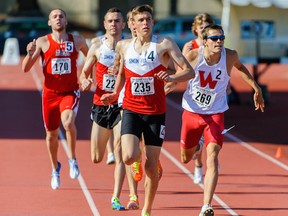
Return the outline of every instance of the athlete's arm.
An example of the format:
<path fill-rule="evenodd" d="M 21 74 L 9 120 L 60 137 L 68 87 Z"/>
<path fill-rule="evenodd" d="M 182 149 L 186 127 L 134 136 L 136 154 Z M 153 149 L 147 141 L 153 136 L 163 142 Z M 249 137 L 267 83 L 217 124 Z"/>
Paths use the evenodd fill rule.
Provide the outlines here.
<path fill-rule="evenodd" d="M 254 95 L 254 100 L 255 110 L 259 110 L 260 109 L 263 113 L 264 111 L 264 100 L 262 95 L 262 91 L 260 87 L 256 82 L 246 67 L 241 63 L 239 59 L 238 54 L 235 50 L 232 50 L 226 49 L 228 59 L 227 62 L 232 62 L 234 67 L 237 68 L 240 73 L 241 76 L 244 80 L 246 82 L 253 88 L 255 92 Z"/>
<path fill-rule="evenodd" d="M 164 81 L 171 82 L 171 81 L 176 82 L 182 82 L 190 79 L 195 77 L 195 73 L 193 69 L 185 57 L 184 57 L 176 43 L 170 39 L 166 38 L 161 45 L 165 47 L 162 49 L 166 49 L 167 52 L 170 57 L 176 65 L 177 69 L 175 74 L 169 76 L 167 72 L 160 71 L 157 75 L 157 77 L 164 80 Z"/>
<path fill-rule="evenodd" d="M 80 51 L 82 52 L 85 57 L 86 57 L 89 49 L 86 42 L 85 38 L 81 36 L 77 36 L 76 39 L 74 35 L 74 37 L 75 39 Z"/>
<path fill-rule="evenodd" d="M 89 90 L 93 81 L 90 75 L 91 75 L 92 70 L 94 65 L 95 64 L 97 59 L 96 57 L 96 53 L 98 46 L 98 44 L 97 43 L 93 43 L 90 48 L 87 55 L 82 71 L 79 77 L 79 80 L 81 85 L 81 89 L 84 91 L 85 91 Z"/>
<path fill-rule="evenodd" d="M 113 93 L 109 93 L 102 95 L 101 100 L 102 101 L 104 105 L 108 105 L 112 103 L 117 100 L 120 93 L 125 84 L 125 80 L 124 63 L 124 55 L 126 48 L 124 47 L 128 46 L 128 43 L 123 41 L 120 41 L 121 43 L 118 42 L 116 46 L 116 54 L 117 58 L 115 60 L 114 65 L 119 65 L 119 70 L 116 81 L 115 86 Z"/>
<path fill-rule="evenodd" d="M 44 44 L 44 38 L 42 37 L 36 40 L 35 38 L 32 42 L 28 43 L 27 47 L 26 48 L 27 54 L 23 60 L 22 63 L 22 69 L 25 73 L 30 71 L 30 70 L 40 55 L 41 51 L 41 46 L 43 42 Z M 46 37 L 45 35 L 44 37 Z"/>

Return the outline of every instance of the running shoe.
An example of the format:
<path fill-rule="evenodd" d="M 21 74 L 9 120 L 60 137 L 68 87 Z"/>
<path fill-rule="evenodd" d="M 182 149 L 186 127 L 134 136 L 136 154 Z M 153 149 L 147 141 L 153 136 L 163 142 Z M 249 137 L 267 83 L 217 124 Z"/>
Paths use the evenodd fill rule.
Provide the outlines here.
<path fill-rule="evenodd" d="M 59 161 L 58 164 L 56 165 L 58 165 L 56 170 L 52 170 L 51 186 L 53 190 L 55 190 L 59 188 L 61 183 L 60 178 L 61 163 Z"/>
<path fill-rule="evenodd" d="M 113 210 L 119 210 L 117 211 L 125 210 L 125 207 L 122 205 L 121 204 L 118 198 L 118 197 L 113 196 L 111 201 L 112 209 Z"/>
<path fill-rule="evenodd" d="M 203 176 L 202 167 L 199 167 L 195 166 L 194 173 L 194 184 L 201 184 L 203 180 Z"/>
<path fill-rule="evenodd" d="M 108 165 L 116 163 L 115 162 L 115 158 L 113 153 L 111 151 L 109 154 L 108 152 L 106 163 Z"/>
<path fill-rule="evenodd" d="M 75 160 L 77 159 L 69 159 L 68 162 L 69 160 L 70 171 L 70 175 L 71 179 L 75 179 L 79 177 L 78 176 L 80 175 L 80 172 L 77 161 Z"/>
<path fill-rule="evenodd" d="M 163 171 L 160 161 L 159 159 L 158 164 L 158 169 L 159 181 L 160 181 L 162 177 Z"/>
<path fill-rule="evenodd" d="M 127 205 L 127 209 L 134 210 L 136 210 L 140 208 L 139 202 L 138 200 L 138 196 L 134 194 L 131 194 L 129 195 L 130 199 Z"/>
<path fill-rule="evenodd" d="M 131 167 L 131 172 L 134 180 L 137 182 L 141 181 L 141 180 L 143 176 L 143 174 L 142 163 L 137 161 L 138 162 L 134 162 L 130 167 Z"/>
<path fill-rule="evenodd" d="M 144 212 L 144 216 L 150 216 L 150 214 L 146 212 L 145 214 Z"/>
<path fill-rule="evenodd" d="M 200 216 L 214 216 L 214 211 L 211 205 L 210 204 L 207 204 L 203 205 L 203 206 L 199 215 Z"/>
<path fill-rule="evenodd" d="M 204 138 L 202 135 L 198 143 L 198 149 L 197 149 L 192 157 L 192 160 L 196 160 L 199 156 L 201 153 L 203 146 L 204 142 Z"/>

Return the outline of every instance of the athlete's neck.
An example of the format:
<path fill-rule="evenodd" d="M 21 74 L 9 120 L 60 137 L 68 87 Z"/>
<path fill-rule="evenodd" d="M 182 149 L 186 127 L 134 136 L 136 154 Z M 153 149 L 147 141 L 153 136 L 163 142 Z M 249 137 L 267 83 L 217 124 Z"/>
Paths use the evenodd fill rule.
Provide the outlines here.
<path fill-rule="evenodd" d="M 147 44 L 150 44 L 152 36 L 153 35 L 150 35 L 146 37 L 144 36 L 137 36 L 136 40 L 136 44 L 143 47 L 143 46 L 147 46 Z"/>
<path fill-rule="evenodd" d="M 53 30 L 52 35 L 53 40 L 57 42 L 58 43 L 62 43 L 68 40 L 68 34 L 64 31 L 59 32 L 55 31 L 54 32 Z"/>
<path fill-rule="evenodd" d="M 208 65 L 213 65 L 218 63 L 221 57 L 221 53 L 207 52 L 206 53 L 204 49 L 204 56 L 205 60 Z"/>
<path fill-rule="evenodd" d="M 122 34 L 113 35 L 105 34 L 105 43 L 110 49 L 115 50 L 116 45 L 118 41 L 122 39 Z"/>

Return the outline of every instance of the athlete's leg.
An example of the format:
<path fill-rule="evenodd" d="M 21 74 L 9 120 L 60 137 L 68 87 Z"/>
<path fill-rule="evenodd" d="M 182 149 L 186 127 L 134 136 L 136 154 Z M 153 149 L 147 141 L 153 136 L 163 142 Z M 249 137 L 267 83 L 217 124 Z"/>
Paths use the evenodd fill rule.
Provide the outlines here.
<path fill-rule="evenodd" d="M 109 164 L 107 165 L 115 163 L 114 150 L 114 138 L 112 133 L 111 136 L 109 138 L 107 145 L 107 153 L 106 151 L 107 157 L 106 164 Z"/>
<path fill-rule="evenodd" d="M 213 195 L 217 184 L 218 178 L 218 155 L 220 151 L 221 147 L 221 146 L 215 143 L 209 143 L 206 149 L 207 153 L 207 158 L 206 165 L 207 167 L 204 182 L 204 204 L 211 204 Z"/>
<path fill-rule="evenodd" d="M 69 150 L 69 156 L 68 154 L 69 159 L 75 159 L 76 155 L 75 151 L 76 147 L 77 130 L 76 127 L 75 122 L 76 114 L 73 110 L 67 109 L 61 113 L 61 119 L 64 130 L 65 128 L 67 142 Z"/>
<path fill-rule="evenodd" d="M 141 153 L 139 145 L 139 139 L 137 136 L 130 134 L 125 134 L 121 136 L 122 150 L 122 154 L 123 160 L 127 165 L 131 165 L 133 162 L 138 161 L 139 157 L 140 157 Z"/>
<path fill-rule="evenodd" d="M 58 159 L 57 155 L 58 149 L 58 129 L 50 131 L 46 130 L 46 143 L 48 151 L 49 159 L 50 157 L 51 165 L 53 170 L 56 170 L 58 165 Z"/>
<path fill-rule="evenodd" d="M 100 126 L 93 121 L 91 135 L 91 159 L 93 163 L 97 163 L 101 162 L 104 156 L 107 143 L 112 133 L 112 130 Z"/>
<path fill-rule="evenodd" d="M 156 193 L 158 186 L 159 181 L 158 168 L 158 163 L 161 150 L 161 147 L 157 146 L 146 146 L 145 148 L 146 152 L 145 171 L 146 175 L 145 182 L 144 188 L 145 186 L 145 196 L 144 205 L 142 209 L 142 214 L 143 216 L 146 212 L 147 213 L 151 214 L 152 207 Z"/>
<path fill-rule="evenodd" d="M 114 150 L 115 160 L 114 179 L 114 189 L 113 196 L 120 198 L 120 195 L 122 188 L 125 176 L 125 165 L 122 158 L 121 138 L 120 135 L 121 121 L 113 128 L 114 144 Z"/>

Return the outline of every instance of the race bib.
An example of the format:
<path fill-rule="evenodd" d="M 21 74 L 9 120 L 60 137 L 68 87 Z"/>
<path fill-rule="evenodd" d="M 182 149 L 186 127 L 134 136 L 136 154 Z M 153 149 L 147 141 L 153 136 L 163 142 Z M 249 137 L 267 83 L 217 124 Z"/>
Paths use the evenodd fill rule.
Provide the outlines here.
<path fill-rule="evenodd" d="M 103 76 L 103 80 L 102 89 L 109 92 L 113 92 L 115 85 L 116 80 L 116 76 L 107 74 L 104 74 Z"/>
<path fill-rule="evenodd" d="M 69 41 L 65 41 L 65 52 L 73 52 L 73 46 L 74 48 L 73 43 L 74 42 Z"/>
<path fill-rule="evenodd" d="M 210 90 L 202 88 L 198 86 L 194 86 L 192 90 L 192 98 L 200 107 L 204 107 L 208 108 L 212 106 L 214 102 L 216 95 L 216 93 Z"/>
<path fill-rule="evenodd" d="M 71 59 L 69 58 L 53 58 L 51 62 L 52 72 L 52 74 L 60 74 L 58 75 L 66 74 L 70 74 L 71 72 Z"/>
<path fill-rule="evenodd" d="M 131 80 L 131 91 L 133 95 L 143 96 L 147 95 L 151 95 L 155 93 L 154 86 L 154 77 L 131 77 L 130 82 Z"/>

